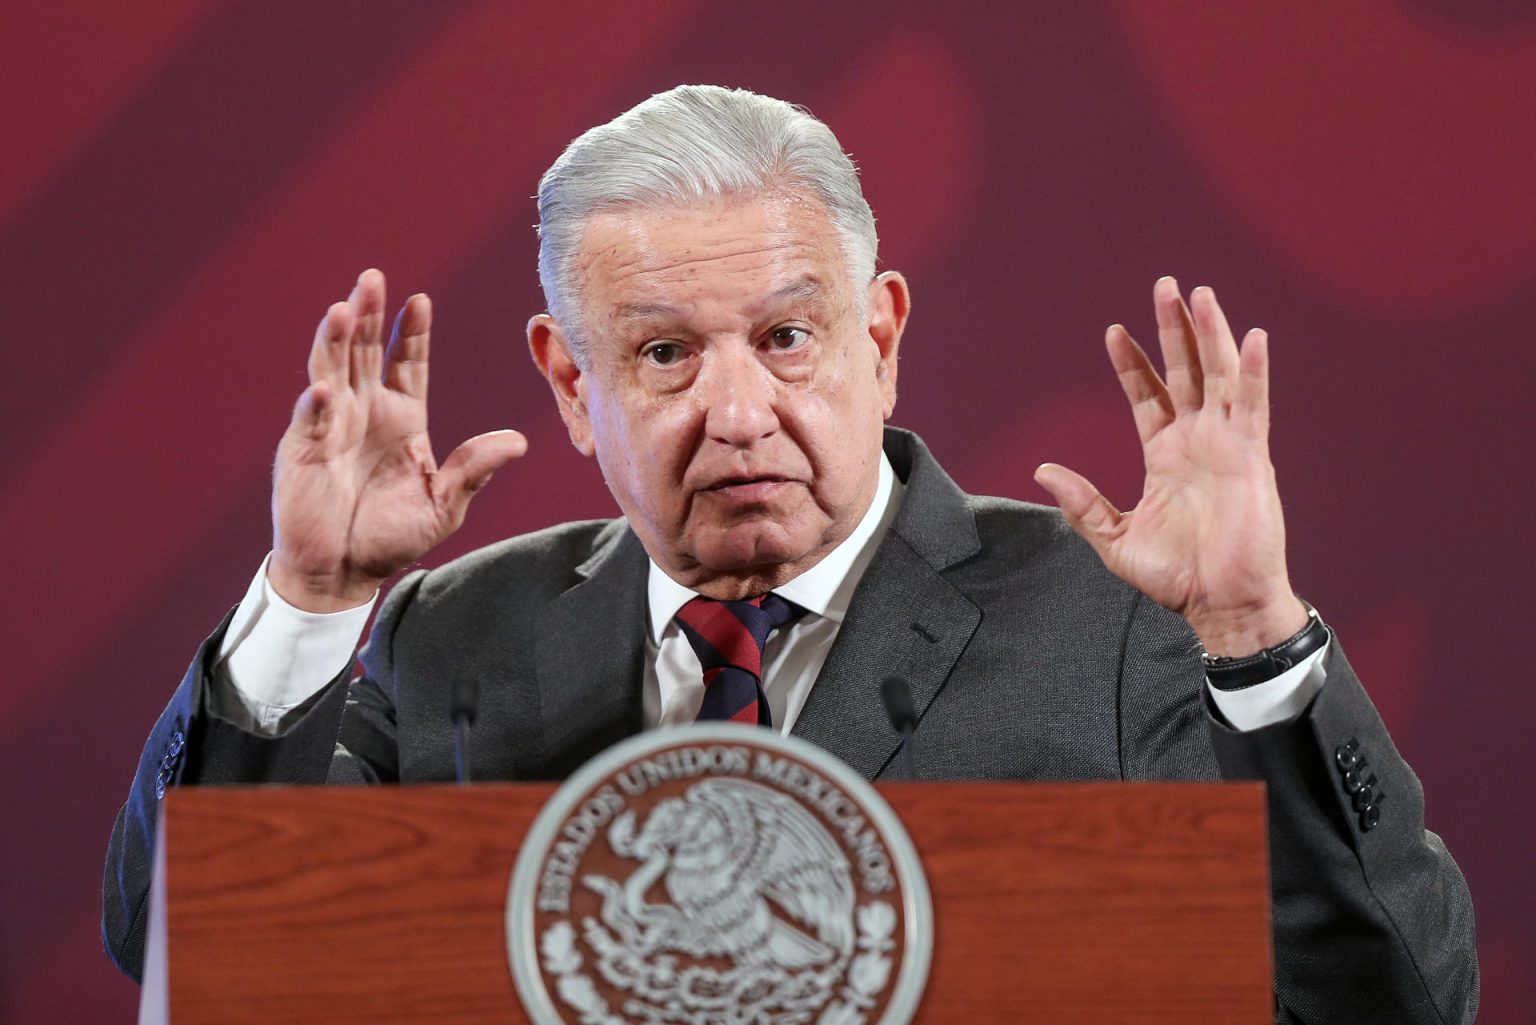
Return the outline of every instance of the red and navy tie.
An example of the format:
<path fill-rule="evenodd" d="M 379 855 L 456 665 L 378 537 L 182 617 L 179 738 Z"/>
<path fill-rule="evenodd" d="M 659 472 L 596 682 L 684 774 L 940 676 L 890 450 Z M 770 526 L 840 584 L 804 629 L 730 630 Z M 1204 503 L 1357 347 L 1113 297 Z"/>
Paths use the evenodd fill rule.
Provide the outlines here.
<path fill-rule="evenodd" d="M 769 708 L 762 689 L 762 659 L 764 646 L 771 632 L 803 614 L 804 610 L 776 594 L 770 593 L 749 600 L 721 601 L 700 596 L 690 600 L 675 617 L 702 664 L 705 693 L 697 720 L 729 721 L 772 726 Z"/>

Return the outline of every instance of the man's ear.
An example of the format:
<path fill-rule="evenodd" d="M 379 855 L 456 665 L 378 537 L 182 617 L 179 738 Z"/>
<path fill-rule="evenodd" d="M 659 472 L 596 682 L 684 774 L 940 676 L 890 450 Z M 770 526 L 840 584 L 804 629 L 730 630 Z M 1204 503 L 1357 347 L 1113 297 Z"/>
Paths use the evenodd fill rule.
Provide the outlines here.
<path fill-rule="evenodd" d="M 528 322 L 527 335 L 531 355 L 542 376 L 548 381 L 573 445 L 586 456 L 594 455 L 591 427 L 586 402 L 586 376 L 573 357 L 567 336 L 556 320 L 548 314 L 538 314 Z"/>
<path fill-rule="evenodd" d="M 883 415 L 888 420 L 895 407 L 899 345 L 910 311 L 910 295 L 907 284 L 900 272 L 888 271 L 878 275 L 870 284 L 867 296 L 868 333 L 876 348 L 878 360 L 876 371 L 884 396 Z"/>

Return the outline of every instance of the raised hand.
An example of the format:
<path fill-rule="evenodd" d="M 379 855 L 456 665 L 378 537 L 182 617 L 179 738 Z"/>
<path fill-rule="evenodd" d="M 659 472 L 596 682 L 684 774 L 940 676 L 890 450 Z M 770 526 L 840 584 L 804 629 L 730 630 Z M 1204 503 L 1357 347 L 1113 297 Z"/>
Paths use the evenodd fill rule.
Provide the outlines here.
<path fill-rule="evenodd" d="M 384 342 L 385 281 L 382 272 L 370 269 L 361 274 L 348 300 L 332 305 L 318 327 L 309 360 L 309 386 L 301 396 L 277 453 L 273 494 L 274 544 L 267 578 L 287 602 L 310 612 L 334 612 L 366 602 L 382 581 L 419 558 L 460 526 L 471 498 L 502 465 L 526 451 L 524 436 L 508 429 L 467 439 L 438 467 L 427 431 L 427 389 L 431 302 L 424 294 L 411 295 L 399 313 L 387 349 Z"/>
<path fill-rule="evenodd" d="M 1055 497 L 1068 521 L 1091 544 L 1112 572 L 1188 621 L 1211 655 L 1244 656 L 1281 642 L 1304 626 L 1307 612 L 1289 588 L 1283 518 L 1268 448 L 1268 338 L 1262 329 L 1249 331 L 1240 350 L 1211 288 L 1196 288 L 1187 308 L 1175 281 L 1167 276 L 1157 282 L 1153 295 L 1167 382 L 1122 325 L 1111 326 L 1105 338 L 1109 354 L 1132 409 L 1143 448 L 1146 478 L 1140 503 L 1122 514 L 1084 477 L 1058 464 L 1041 465 L 1034 478 Z"/>

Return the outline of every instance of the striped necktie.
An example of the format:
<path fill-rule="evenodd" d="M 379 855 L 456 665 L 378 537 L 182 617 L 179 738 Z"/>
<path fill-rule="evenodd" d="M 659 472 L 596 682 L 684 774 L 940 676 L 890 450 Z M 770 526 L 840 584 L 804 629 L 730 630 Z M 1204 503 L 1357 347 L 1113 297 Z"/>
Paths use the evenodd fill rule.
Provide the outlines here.
<path fill-rule="evenodd" d="M 771 726 L 771 716 L 761 683 L 763 649 L 770 633 L 803 614 L 804 610 L 776 594 L 770 593 L 748 600 L 722 601 L 699 596 L 688 602 L 675 617 L 702 664 L 705 693 L 697 720 L 730 721 Z"/>

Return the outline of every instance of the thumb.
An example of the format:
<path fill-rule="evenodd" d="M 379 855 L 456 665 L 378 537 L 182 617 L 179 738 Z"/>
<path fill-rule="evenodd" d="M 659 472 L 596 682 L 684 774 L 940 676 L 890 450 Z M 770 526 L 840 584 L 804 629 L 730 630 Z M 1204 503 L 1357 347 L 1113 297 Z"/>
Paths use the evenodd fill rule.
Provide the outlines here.
<path fill-rule="evenodd" d="M 1035 471 L 1034 479 L 1054 497 L 1072 528 L 1103 557 L 1118 532 L 1122 514 L 1083 476 L 1059 464 L 1045 463 Z"/>
<path fill-rule="evenodd" d="M 449 512 L 451 521 L 456 527 L 461 521 L 470 499 L 490 480 L 494 473 L 508 462 L 523 455 L 527 449 L 527 439 L 518 431 L 500 430 L 479 435 L 466 440 L 453 451 L 434 476 L 433 485 L 438 503 Z"/>

